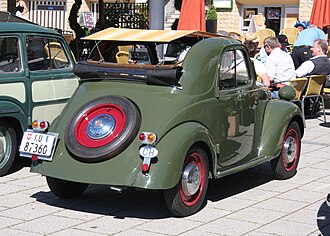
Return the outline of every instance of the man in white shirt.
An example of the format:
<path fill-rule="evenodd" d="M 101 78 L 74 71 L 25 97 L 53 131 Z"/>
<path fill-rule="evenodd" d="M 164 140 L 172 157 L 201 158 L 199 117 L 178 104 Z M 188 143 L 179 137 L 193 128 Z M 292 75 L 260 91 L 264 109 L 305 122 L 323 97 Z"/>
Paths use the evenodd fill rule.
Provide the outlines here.
<path fill-rule="evenodd" d="M 312 75 L 326 75 L 330 74 L 330 62 L 326 55 L 327 53 L 328 46 L 326 41 L 322 39 L 319 39 L 315 40 L 312 47 L 311 46 L 312 55 L 313 57 L 309 60 L 302 63 L 300 67 L 297 68 L 295 72 L 297 77 L 302 77 Z"/>
<path fill-rule="evenodd" d="M 268 55 L 265 66 L 267 72 L 263 74 L 263 80 L 265 85 L 270 86 L 271 83 L 275 83 L 277 88 L 278 88 L 286 84 L 292 79 L 295 78 L 295 70 L 293 61 L 290 55 L 282 50 L 281 50 L 279 42 L 276 37 L 267 37 L 264 41 L 264 49 Z M 278 98 L 278 91 L 275 91 L 273 95 L 274 98 Z"/>

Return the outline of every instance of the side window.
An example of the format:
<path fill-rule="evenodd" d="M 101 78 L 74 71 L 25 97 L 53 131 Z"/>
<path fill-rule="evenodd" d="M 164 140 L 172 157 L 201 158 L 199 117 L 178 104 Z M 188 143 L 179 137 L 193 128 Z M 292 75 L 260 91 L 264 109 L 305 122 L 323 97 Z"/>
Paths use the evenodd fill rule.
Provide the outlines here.
<path fill-rule="evenodd" d="M 235 68 L 235 51 L 228 51 L 223 54 L 223 55 L 220 66 L 219 81 L 219 88 L 222 90 L 226 89 L 235 88 L 236 87 Z"/>
<path fill-rule="evenodd" d="M 219 87 L 221 90 L 234 88 L 247 85 L 250 81 L 245 59 L 244 54 L 242 51 L 238 50 L 231 50 L 224 53 L 221 62 L 220 66 L 219 81 Z"/>
<path fill-rule="evenodd" d="M 29 69 L 32 71 L 43 70 L 57 69 L 70 67 L 70 62 L 67 55 L 61 42 L 56 39 L 52 39 L 40 37 L 28 37 L 26 43 L 27 41 L 27 56 Z"/>
<path fill-rule="evenodd" d="M 244 86 L 250 83 L 249 73 L 248 72 L 247 65 L 243 52 L 240 50 L 236 50 L 236 78 L 237 86 L 239 87 Z"/>
<path fill-rule="evenodd" d="M 7 37 L 0 37 L 0 73 L 17 72 L 21 71 L 22 67 L 20 58 L 19 41 L 17 37 L 11 37 L 5 36 Z"/>

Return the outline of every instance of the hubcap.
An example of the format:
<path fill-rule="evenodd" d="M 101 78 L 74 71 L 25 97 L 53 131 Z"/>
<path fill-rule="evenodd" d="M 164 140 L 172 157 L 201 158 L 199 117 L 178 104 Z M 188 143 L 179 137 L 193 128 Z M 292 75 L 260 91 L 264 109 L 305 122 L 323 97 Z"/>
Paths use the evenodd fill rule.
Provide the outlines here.
<path fill-rule="evenodd" d="M 5 155 L 6 140 L 2 133 L 0 133 L 0 161 L 2 161 L 4 159 Z"/>
<path fill-rule="evenodd" d="M 193 195 L 199 190 L 201 181 L 201 174 L 199 169 L 197 165 L 193 163 L 189 163 L 185 168 L 182 175 L 182 190 L 186 196 L 191 196 Z"/>
<path fill-rule="evenodd" d="M 115 128 L 116 123 L 114 118 L 113 117 L 113 116 L 105 114 L 103 114 L 95 117 L 88 123 L 86 131 L 89 138 L 90 137 L 92 139 L 101 139 L 108 136 L 108 135 L 112 133 Z"/>
<path fill-rule="evenodd" d="M 296 156 L 296 143 L 295 139 L 291 136 L 288 136 L 283 146 L 284 155 L 284 159 L 286 163 L 290 163 L 294 161 Z"/>

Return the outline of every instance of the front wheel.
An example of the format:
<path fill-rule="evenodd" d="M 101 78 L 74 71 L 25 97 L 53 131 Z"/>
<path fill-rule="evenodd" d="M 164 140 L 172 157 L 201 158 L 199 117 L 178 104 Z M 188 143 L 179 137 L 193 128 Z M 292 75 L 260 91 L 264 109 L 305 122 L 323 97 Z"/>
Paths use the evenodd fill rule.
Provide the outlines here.
<path fill-rule="evenodd" d="M 169 210 L 173 215 L 181 217 L 191 215 L 199 211 L 205 201 L 205 196 L 207 191 L 208 183 L 208 160 L 206 152 L 202 149 L 197 147 L 192 147 L 189 151 L 185 159 L 181 176 L 179 183 L 173 188 L 168 190 L 164 190 L 164 195 L 166 204 Z"/>
<path fill-rule="evenodd" d="M 51 177 L 46 177 L 47 183 L 51 191 L 57 196 L 61 198 L 72 198 L 80 196 L 86 189 L 88 186 L 88 184 L 75 182 L 59 179 Z"/>
<path fill-rule="evenodd" d="M 301 134 L 299 126 L 296 122 L 292 122 L 288 128 L 284 137 L 282 144 L 282 149 L 280 154 L 277 158 L 272 160 L 271 163 L 274 174 L 277 179 L 287 179 L 293 177 L 296 173 L 299 160 L 300 156 L 301 140 Z"/>
<path fill-rule="evenodd" d="M 15 129 L 9 126 L 6 122 L 2 121 L 0 121 L 0 176 L 4 175 L 9 171 L 13 164 L 16 156 L 17 146 L 17 141 Z"/>

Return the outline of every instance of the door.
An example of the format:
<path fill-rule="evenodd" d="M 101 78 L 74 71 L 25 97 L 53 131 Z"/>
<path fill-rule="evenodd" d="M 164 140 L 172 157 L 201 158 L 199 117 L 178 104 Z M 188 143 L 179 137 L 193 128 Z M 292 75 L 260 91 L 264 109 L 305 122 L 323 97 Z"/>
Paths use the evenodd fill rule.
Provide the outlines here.
<path fill-rule="evenodd" d="M 15 104 L 23 110 L 24 114 L 28 115 L 27 96 L 27 89 L 29 85 L 22 63 L 24 61 L 22 57 L 22 46 L 23 44 L 20 39 L 22 35 L 18 34 L 0 34 L 0 101 L 10 101 L 11 105 Z M 12 105 L 9 110 L 1 110 L 2 114 L 12 113 Z"/>
<path fill-rule="evenodd" d="M 265 21 L 266 28 L 269 28 L 275 31 L 276 35 L 278 35 L 280 31 L 281 27 L 281 16 L 282 12 L 281 11 L 281 7 L 265 7 L 265 13 L 266 23 Z"/>
<path fill-rule="evenodd" d="M 50 36 L 26 36 L 26 48 L 27 66 L 29 71 L 30 93 L 30 112 L 29 117 L 31 120 L 40 119 L 52 122 L 56 116 L 58 116 L 78 85 L 78 78 L 74 75 L 72 71 L 74 64 L 72 57 L 62 38 L 58 38 Z"/>
<path fill-rule="evenodd" d="M 249 58 L 246 51 L 239 47 L 235 49 L 229 49 L 223 54 L 220 66 L 219 79 L 219 113 L 220 143 L 219 141 L 220 150 L 218 164 L 223 167 L 228 167 L 233 165 L 237 165 L 241 162 L 253 157 L 252 153 L 253 151 L 255 116 L 256 108 L 257 90 L 254 85 L 253 79 L 247 65 Z"/>

